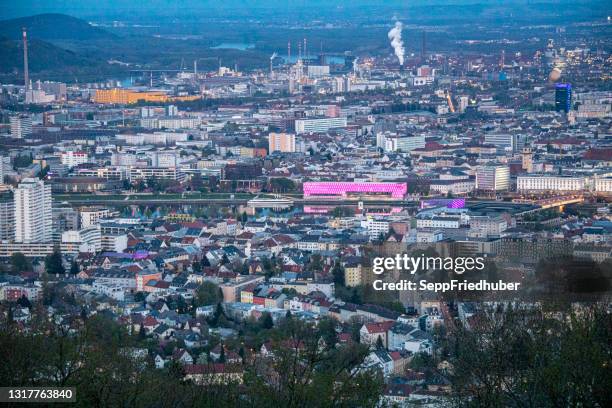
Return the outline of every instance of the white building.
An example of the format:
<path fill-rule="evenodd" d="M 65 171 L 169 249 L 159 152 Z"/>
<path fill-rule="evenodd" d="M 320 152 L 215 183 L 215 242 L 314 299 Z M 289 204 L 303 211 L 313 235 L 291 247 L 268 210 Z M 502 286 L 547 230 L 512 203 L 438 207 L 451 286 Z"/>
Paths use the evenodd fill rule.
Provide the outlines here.
<path fill-rule="evenodd" d="M 470 229 L 468 235 L 472 238 L 481 238 L 500 237 L 501 233 L 507 229 L 508 229 L 508 223 L 506 219 L 500 216 L 495 217 L 489 216 L 471 216 L 469 221 Z"/>
<path fill-rule="evenodd" d="M 517 189 L 519 192 L 526 191 L 581 191 L 585 190 L 587 183 L 585 177 L 559 176 L 555 176 L 537 175 L 534 174 L 530 175 L 517 177 Z"/>
<path fill-rule="evenodd" d="M 118 252 L 123 252 L 127 247 L 128 238 L 126 234 L 105 234 L 101 236 L 101 251 Z"/>
<path fill-rule="evenodd" d="M 25 100 L 27 104 L 44 104 L 52 102 L 55 100 L 55 96 L 51 94 L 47 94 L 44 90 L 40 89 L 32 89 L 25 92 Z"/>
<path fill-rule="evenodd" d="M 16 115 L 10 117 L 10 123 L 11 133 L 12 137 L 17 138 L 23 138 L 28 135 L 32 134 L 32 120 L 30 116 L 24 115 Z"/>
<path fill-rule="evenodd" d="M 595 179 L 594 184 L 594 188 L 595 192 L 604 193 L 612 193 L 612 177 L 608 177 L 606 178 L 601 178 Z"/>
<path fill-rule="evenodd" d="M 515 152 L 521 149 L 523 144 L 520 135 L 515 134 L 503 133 L 489 133 L 484 136 L 484 144 L 492 145 L 501 150 L 509 150 Z"/>
<path fill-rule="evenodd" d="M 389 231 L 389 221 L 379 219 L 370 218 L 361 222 L 361 227 L 366 228 L 371 239 L 375 239 L 379 237 L 381 233 L 385 236 Z"/>
<path fill-rule="evenodd" d="M 326 118 L 312 118 L 296 119 L 295 124 L 295 130 L 297 134 L 305 133 L 309 133 L 326 132 L 331 129 L 336 128 L 342 128 L 347 126 L 347 118 L 345 117 L 330 118 L 324 117 Z"/>
<path fill-rule="evenodd" d="M 160 118 L 144 118 L 140 120 L 141 126 L 147 129 L 196 129 L 202 122 L 200 118 L 192 117 L 162 117 Z"/>
<path fill-rule="evenodd" d="M 384 151 L 393 152 L 409 152 L 415 149 L 424 148 L 425 146 L 425 136 L 422 135 L 418 136 L 400 136 L 396 134 L 386 132 L 377 134 L 377 147 L 383 148 Z"/>
<path fill-rule="evenodd" d="M 455 229 L 460 227 L 461 222 L 461 218 L 459 216 L 455 217 L 447 216 L 433 216 L 429 217 L 423 217 L 417 218 L 417 228 L 451 228 Z"/>
<path fill-rule="evenodd" d="M 189 134 L 178 132 L 166 132 L 160 131 L 160 132 L 116 135 L 117 139 L 123 140 L 130 145 L 143 145 L 147 144 L 162 145 L 167 145 L 174 144 L 177 142 L 185 142 L 189 140 Z M 142 119 L 145 120 L 152 120 L 156 121 L 159 120 L 155 118 L 153 119 Z"/>
<path fill-rule="evenodd" d="M 69 151 L 61 153 L 61 163 L 71 168 L 72 168 L 81 164 L 87 163 L 89 162 L 89 158 L 87 153 L 80 151 Z"/>
<path fill-rule="evenodd" d="M 99 224 L 100 220 L 110 217 L 110 211 L 106 208 L 84 208 L 79 211 L 80 215 L 80 222 L 81 228 L 87 228 L 91 226 Z"/>
<path fill-rule="evenodd" d="M 149 153 L 149 155 L 151 158 L 151 166 L 154 167 L 167 168 L 176 167 L 181 163 L 180 157 L 180 153 L 171 149 L 170 151 L 157 151 Z"/>
<path fill-rule="evenodd" d="M 456 195 L 466 194 L 472 192 L 475 188 L 475 182 L 472 180 L 439 180 L 435 181 L 432 181 L 430 185 L 430 192 L 445 195 L 450 193 Z"/>
<path fill-rule="evenodd" d="M 476 189 L 486 191 L 501 191 L 508 190 L 510 186 L 510 171 L 508 166 L 494 166 L 488 165 L 486 166 L 479 166 L 476 171 Z"/>
<path fill-rule="evenodd" d="M 92 290 L 94 293 L 103 294 L 109 297 L 122 302 L 125 298 L 125 289 L 123 286 L 114 284 L 99 280 L 96 280 L 92 286 Z"/>
<path fill-rule="evenodd" d="M 73 254 L 84 253 L 95 253 L 101 251 L 101 237 L 100 226 L 96 225 L 81 229 L 82 230 L 72 230 L 63 232 L 61 239 L 61 248 L 63 253 Z"/>
<path fill-rule="evenodd" d="M 15 223 L 15 241 L 21 243 L 44 243 L 52 241 L 52 201 L 51 186 L 38 179 L 30 178 L 25 178 L 18 186 L 14 193 Z"/>
<path fill-rule="evenodd" d="M 185 179 L 185 173 L 175 168 L 144 167 L 142 168 L 133 168 L 129 169 L 128 177 L 130 181 L 142 179 L 146 180 L 151 179 L 157 179 L 176 180 L 180 181 Z"/>

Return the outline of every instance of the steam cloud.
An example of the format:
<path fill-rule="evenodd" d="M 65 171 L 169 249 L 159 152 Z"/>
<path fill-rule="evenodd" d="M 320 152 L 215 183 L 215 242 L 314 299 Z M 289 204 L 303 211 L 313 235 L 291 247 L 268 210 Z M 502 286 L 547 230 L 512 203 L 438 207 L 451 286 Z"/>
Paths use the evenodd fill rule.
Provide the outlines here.
<path fill-rule="evenodd" d="M 275 51 L 270 58 L 270 60 L 274 60 L 277 56 L 277 54 Z"/>
<path fill-rule="evenodd" d="M 396 21 L 394 26 L 388 33 L 388 37 L 391 41 L 391 46 L 392 46 L 397 57 L 401 66 L 404 64 L 404 53 L 405 55 L 404 45 L 402 39 L 402 31 L 403 27 L 402 22 Z"/>

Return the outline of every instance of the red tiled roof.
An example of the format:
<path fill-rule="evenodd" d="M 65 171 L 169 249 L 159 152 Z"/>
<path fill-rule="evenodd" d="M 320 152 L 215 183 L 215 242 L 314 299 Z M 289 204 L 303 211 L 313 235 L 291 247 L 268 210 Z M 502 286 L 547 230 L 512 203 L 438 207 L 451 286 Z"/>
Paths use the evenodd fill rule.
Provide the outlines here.
<path fill-rule="evenodd" d="M 382 322 L 372 323 L 366 324 L 366 329 L 370 334 L 379 333 L 385 333 L 392 327 L 395 322 L 393 321 L 386 321 Z"/>

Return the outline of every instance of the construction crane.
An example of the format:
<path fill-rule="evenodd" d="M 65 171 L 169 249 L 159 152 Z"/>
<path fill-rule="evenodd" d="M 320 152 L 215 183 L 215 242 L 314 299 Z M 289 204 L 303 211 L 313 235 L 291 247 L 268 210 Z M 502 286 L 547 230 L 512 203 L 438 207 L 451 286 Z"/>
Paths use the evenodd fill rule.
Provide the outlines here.
<path fill-rule="evenodd" d="M 452 100 L 451 95 L 449 90 L 445 90 L 447 91 L 445 92 L 448 105 L 449 109 L 451 113 L 455 113 L 455 109 Z"/>

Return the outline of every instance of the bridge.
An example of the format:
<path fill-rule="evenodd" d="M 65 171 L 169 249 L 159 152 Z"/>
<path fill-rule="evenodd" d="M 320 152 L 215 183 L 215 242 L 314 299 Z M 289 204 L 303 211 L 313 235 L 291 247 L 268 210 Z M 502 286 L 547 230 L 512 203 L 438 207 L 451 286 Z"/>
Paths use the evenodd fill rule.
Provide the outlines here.
<path fill-rule="evenodd" d="M 114 194 L 110 195 L 96 194 L 59 194 L 54 196 L 55 202 L 67 202 L 74 205 L 95 205 L 118 206 L 143 205 L 218 205 L 235 206 L 242 205 L 257 208 L 272 208 L 299 205 L 322 205 L 335 207 L 350 206 L 358 206 L 360 202 L 365 206 L 373 206 L 418 207 L 419 203 L 412 200 L 394 199 L 361 200 L 357 198 L 340 199 L 336 198 L 315 198 L 304 199 L 297 196 L 262 197 L 246 194 L 210 194 L 205 197 L 199 194 L 186 194 Z"/>
<path fill-rule="evenodd" d="M 558 196 L 536 199 L 513 199 L 512 202 L 518 203 L 538 205 L 542 209 L 547 209 L 552 208 L 563 207 L 570 204 L 575 204 L 584 202 L 585 200 L 583 195 L 566 195 L 562 196 Z"/>

